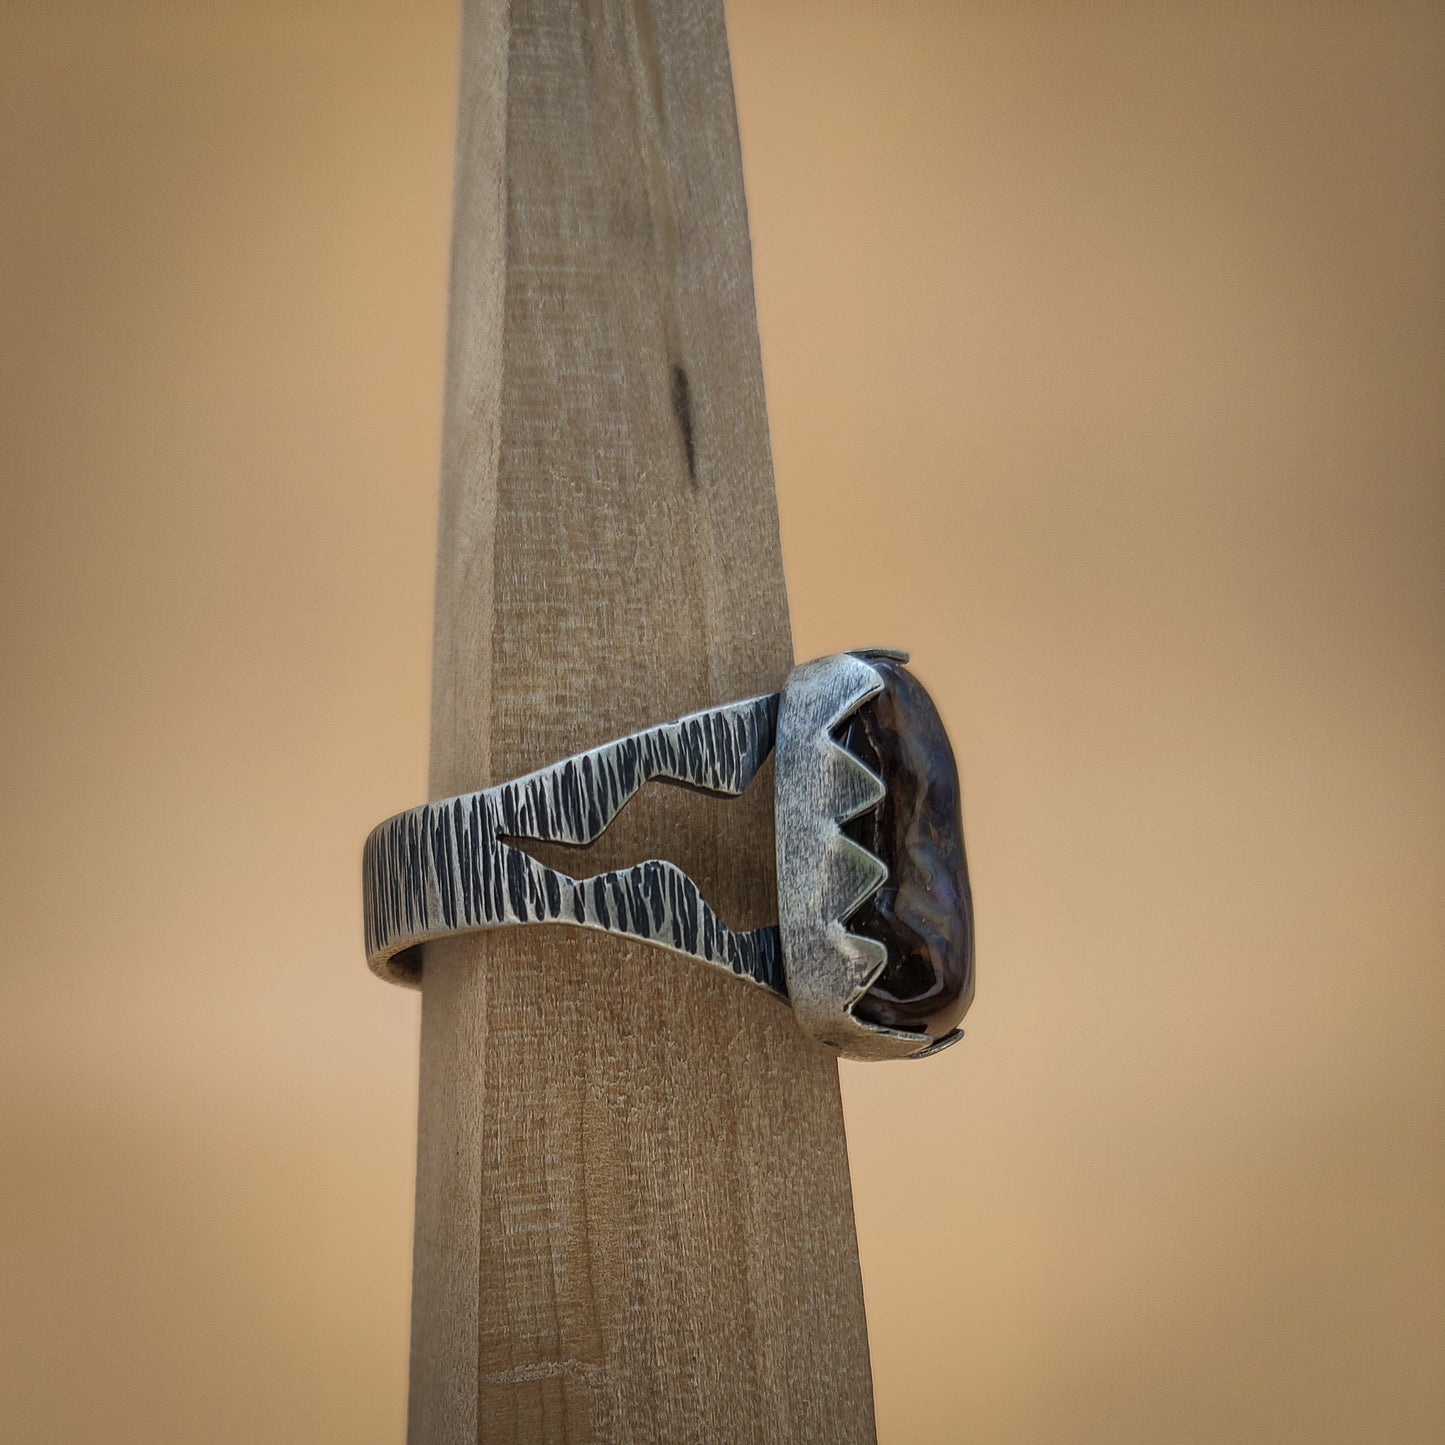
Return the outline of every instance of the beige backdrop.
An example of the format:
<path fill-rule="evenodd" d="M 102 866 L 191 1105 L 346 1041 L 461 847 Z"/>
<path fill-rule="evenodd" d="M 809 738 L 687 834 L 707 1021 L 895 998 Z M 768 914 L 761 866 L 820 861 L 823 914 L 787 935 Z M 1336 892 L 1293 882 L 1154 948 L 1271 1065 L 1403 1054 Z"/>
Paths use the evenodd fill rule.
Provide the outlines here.
<path fill-rule="evenodd" d="M 1445 339 L 1445 10 L 1433 5 L 735 4 L 730 9 L 787 562 L 800 656 L 873 641 L 908 644 L 956 735 L 978 903 L 981 985 L 966 1044 L 929 1065 L 843 1069 L 883 1442 L 1436 1442 L 1445 1437 L 1445 646 L 1442 343 Z M 414 998 L 376 984 L 360 960 L 356 856 L 370 823 L 422 797 L 456 22 L 452 4 L 0 7 L 0 925 L 6 945 L 0 1027 L 0 1433 L 6 1442 L 398 1442 L 403 1430 L 417 1014 Z"/>

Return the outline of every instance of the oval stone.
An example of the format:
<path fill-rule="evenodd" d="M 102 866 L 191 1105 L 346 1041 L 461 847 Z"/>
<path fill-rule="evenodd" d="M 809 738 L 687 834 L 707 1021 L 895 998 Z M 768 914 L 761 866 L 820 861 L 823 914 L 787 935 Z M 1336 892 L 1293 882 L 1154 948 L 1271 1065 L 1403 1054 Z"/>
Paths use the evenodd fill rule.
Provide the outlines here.
<path fill-rule="evenodd" d="M 844 832 L 883 861 L 889 877 L 845 922 L 850 932 L 880 941 L 888 951 L 888 964 L 852 1011 L 862 1020 L 885 1027 L 915 1031 L 935 1040 L 951 1031 L 967 1011 L 974 993 L 973 911 L 963 838 L 959 781 L 953 753 L 936 708 L 922 685 L 900 663 L 869 657 L 885 684 L 882 691 L 861 705 L 836 730 L 840 743 L 883 778 L 887 792 L 877 806 L 843 825 Z"/>

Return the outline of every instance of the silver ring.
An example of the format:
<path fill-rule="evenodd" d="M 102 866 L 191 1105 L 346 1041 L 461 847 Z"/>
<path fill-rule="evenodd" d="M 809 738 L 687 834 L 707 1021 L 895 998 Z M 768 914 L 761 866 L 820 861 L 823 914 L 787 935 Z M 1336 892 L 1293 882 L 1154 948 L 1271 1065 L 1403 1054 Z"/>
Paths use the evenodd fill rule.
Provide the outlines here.
<path fill-rule="evenodd" d="M 957 769 L 941 718 L 901 652 L 873 649 L 821 658 L 793 669 L 781 692 L 725 704 L 629 735 L 498 786 L 401 812 L 373 829 L 363 849 L 365 948 L 371 969 L 392 983 L 420 985 L 422 944 L 438 938 L 490 927 L 528 923 L 565 923 L 626 935 L 720 967 L 790 1003 L 802 1031 L 840 1055 L 856 1059 L 922 1058 L 955 1043 L 974 990 L 973 911 L 963 839 Z M 655 779 L 732 797 L 744 790 L 773 752 L 779 923 L 745 932 L 728 930 L 684 871 L 662 858 L 581 879 L 559 873 L 525 852 L 524 840 L 584 846 L 595 841 L 645 782 Z"/>

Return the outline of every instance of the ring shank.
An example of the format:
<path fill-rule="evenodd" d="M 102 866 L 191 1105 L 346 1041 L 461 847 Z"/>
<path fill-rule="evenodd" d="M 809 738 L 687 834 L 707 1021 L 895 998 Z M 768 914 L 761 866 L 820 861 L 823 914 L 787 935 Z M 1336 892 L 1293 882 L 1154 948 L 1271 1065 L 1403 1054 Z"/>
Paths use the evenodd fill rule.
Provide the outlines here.
<path fill-rule="evenodd" d="M 368 837 L 363 854 L 363 902 L 368 963 L 378 975 L 397 984 L 419 987 L 424 942 L 458 933 L 519 923 L 566 923 L 622 934 L 700 959 L 787 997 L 777 927 L 734 933 L 720 920 L 694 883 L 676 864 L 657 858 L 626 869 L 577 880 L 545 865 L 506 839 L 530 839 L 583 846 L 596 840 L 643 784 L 655 779 L 735 797 L 745 789 L 774 747 L 779 695 L 771 694 L 713 708 L 639 732 L 489 789 L 423 805 L 383 821 Z"/>

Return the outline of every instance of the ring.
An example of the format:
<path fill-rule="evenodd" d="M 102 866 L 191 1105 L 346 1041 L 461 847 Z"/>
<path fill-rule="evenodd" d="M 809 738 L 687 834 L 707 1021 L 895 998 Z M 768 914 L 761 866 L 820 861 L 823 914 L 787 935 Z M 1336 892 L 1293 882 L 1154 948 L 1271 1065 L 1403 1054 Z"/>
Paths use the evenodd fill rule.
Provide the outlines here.
<path fill-rule="evenodd" d="M 956 1042 L 974 991 L 973 909 L 964 847 L 957 766 L 939 713 L 899 651 L 872 649 L 820 658 L 794 668 L 780 692 L 715 707 L 618 739 L 506 783 L 397 814 L 371 831 L 363 852 L 365 949 L 371 970 L 391 982 L 419 986 L 425 942 L 478 929 L 525 923 L 565 923 L 626 935 L 720 967 L 790 1003 L 802 1031 L 841 1056 L 859 1059 L 924 1058 Z M 684 871 L 662 858 L 579 880 L 546 866 L 518 845 L 527 840 L 583 847 L 595 841 L 644 783 L 654 779 L 729 797 L 741 794 L 773 752 L 779 922 L 749 931 L 728 930 Z"/>

